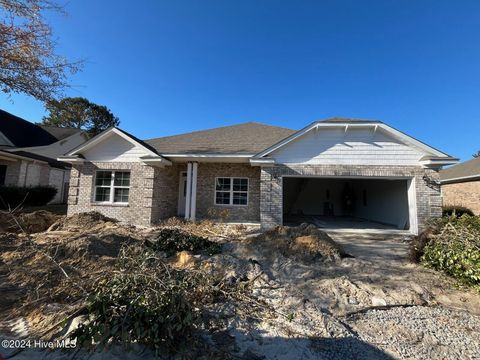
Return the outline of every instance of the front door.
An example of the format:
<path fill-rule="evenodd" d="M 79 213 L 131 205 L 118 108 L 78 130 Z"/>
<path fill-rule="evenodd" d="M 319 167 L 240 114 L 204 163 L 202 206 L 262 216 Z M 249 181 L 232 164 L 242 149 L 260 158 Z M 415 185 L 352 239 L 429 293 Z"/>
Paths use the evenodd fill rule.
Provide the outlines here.
<path fill-rule="evenodd" d="M 178 207 L 178 215 L 181 216 L 185 216 L 186 197 L 187 181 L 187 172 L 182 172 L 180 173 L 179 186 Z"/>

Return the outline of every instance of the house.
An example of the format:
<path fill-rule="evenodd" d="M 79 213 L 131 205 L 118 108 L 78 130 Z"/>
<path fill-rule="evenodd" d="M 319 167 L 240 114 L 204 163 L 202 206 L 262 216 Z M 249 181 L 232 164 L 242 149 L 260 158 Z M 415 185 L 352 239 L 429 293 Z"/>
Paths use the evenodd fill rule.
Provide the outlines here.
<path fill-rule="evenodd" d="M 456 163 L 456 159 L 379 121 L 332 118 L 321 121 L 315 121 L 299 131 L 251 122 L 173 136 L 162 137 L 143 141 L 118 128 L 110 128 L 59 159 L 72 165 L 68 205 L 68 214 L 96 210 L 127 223 L 148 225 L 173 216 L 181 216 L 191 220 L 217 217 L 221 211 L 228 213 L 228 221 L 259 222 L 264 228 L 308 220 L 326 228 L 366 228 L 417 233 L 429 218 L 441 216 L 441 198 L 438 183 L 438 170 L 444 165 Z"/>
<path fill-rule="evenodd" d="M 82 144 L 88 139 L 87 134 L 80 129 L 60 128 L 36 125 L 0 109 L 0 185 L 34 186 L 39 185 L 50 185 L 57 188 L 57 193 L 51 203 L 63 203 L 66 199 L 70 170 L 70 164 L 57 161 L 57 157 L 61 156 Z"/>
<path fill-rule="evenodd" d="M 473 211 L 475 215 L 480 215 L 480 157 L 478 157 L 459 164 L 442 170 L 440 172 L 441 187 L 444 205 L 463 206 L 468 208 Z"/>

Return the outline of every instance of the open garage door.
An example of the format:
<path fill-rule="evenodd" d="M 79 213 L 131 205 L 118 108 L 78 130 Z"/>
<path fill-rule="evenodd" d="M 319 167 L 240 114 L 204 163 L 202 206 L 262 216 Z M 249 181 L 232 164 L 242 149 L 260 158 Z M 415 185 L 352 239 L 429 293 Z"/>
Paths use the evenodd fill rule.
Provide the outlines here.
<path fill-rule="evenodd" d="M 408 191 L 412 187 L 411 180 L 407 179 L 335 178 L 295 177 L 283 177 L 283 223 L 287 225 L 293 225 L 303 222 L 309 222 L 326 229 L 343 229 L 410 230 L 414 216 L 413 212 L 415 207 L 409 205 L 413 200 Z"/>

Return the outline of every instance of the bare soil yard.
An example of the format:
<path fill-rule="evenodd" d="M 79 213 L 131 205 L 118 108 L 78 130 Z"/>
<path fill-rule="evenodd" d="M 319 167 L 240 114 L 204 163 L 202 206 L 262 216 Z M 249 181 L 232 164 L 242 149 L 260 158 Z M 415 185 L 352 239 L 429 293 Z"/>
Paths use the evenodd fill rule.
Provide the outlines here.
<path fill-rule="evenodd" d="M 208 223 L 188 224 L 172 220 L 163 225 L 188 231 L 222 244 L 221 252 L 211 256 L 206 254 L 198 255 L 184 251 L 166 259 L 174 267 L 195 269 L 216 275 L 220 274 L 229 281 L 249 284 L 252 294 L 243 300 L 242 311 L 234 304 L 227 302 L 212 305 L 209 309 L 212 324 L 199 330 L 209 352 L 189 354 L 193 358 L 276 359 L 379 359 L 402 358 L 439 359 L 480 358 L 480 293 L 467 289 L 459 289 L 454 281 L 445 276 L 407 261 L 408 239 L 390 237 L 325 234 L 312 226 L 302 225 L 296 228 L 278 228 L 259 235 L 258 228 Z M 122 245 L 142 244 L 160 229 L 125 226 L 97 214 L 55 219 L 49 230 L 29 235 L 4 233 L 0 238 L 0 331 L 2 338 L 50 338 L 53 332 L 62 334 L 62 326 L 51 327 L 83 306 L 84 298 L 95 282 L 109 275 Z M 70 358 L 74 352 L 78 358 L 119 359 L 126 357 L 124 348 L 113 346 L 106 352 L 88 353 L 80 348 L 66 352 L 28 349 L 16 354 L 14 359 L 28 359 L 42 357 L 55 359 Z M 138 345 L 129 349 L 128 358 L 133 359 L 154 356 L 150 350 Z M 73 316 L 66 326 L 71 328 L 82 319 Z M 0 348 L 0 355 L 12 354 L 12 349 Z"/>

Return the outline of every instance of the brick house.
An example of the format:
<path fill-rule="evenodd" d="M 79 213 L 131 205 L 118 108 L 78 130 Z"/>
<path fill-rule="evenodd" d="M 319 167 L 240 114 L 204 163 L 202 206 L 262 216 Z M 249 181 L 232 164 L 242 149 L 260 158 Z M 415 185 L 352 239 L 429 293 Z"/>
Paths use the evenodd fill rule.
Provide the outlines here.
<path fill-rule="evenodd" d="M 480 157 L 478 157 L 440 171 L 441 187 L 444 205 L 463 206 L 468 208 L 473 211 L 475 215 L 480 215 Z"/>
<path fill-rule="evenodd" d="M 65 128 L 37 125 L 0 109 L 0 186 L 5 185 L 26 186 L 49 185 L 56 188 L 57 192 L 51 203 L 62 203 L 66 202 L 70 168 L 70 164 L 57 161 L 57 157 L 63 155 L 85 142 L 88 138 L 86 133 L 79 129 Z"/>
<path fill-rule="evenodd" d="M 405 231 L 416 234 L 428 218 L 441 215 L 441 198 L 438 183 L 438 171 L 443 165 L 455 163 L 455 159 L 379 121 L 333 118 L 315 122 L 298 131 L 255 123 L 247 123 L 142 141 L 118 128 L 111 128 L 59 159 L 72 164 L 68 206 L 68 214 L 96 210 L 131 224 L 148 225 L 173 216 L 179 216 L 189 219 L 218 218 L 220 212 L 228 213 L 228 221 L 256 222 L 267 228 L 277 225 L 308 221 L 325 228 L 366 228 L 381 231 Z"/>

